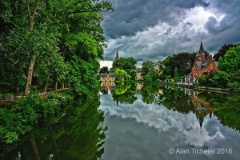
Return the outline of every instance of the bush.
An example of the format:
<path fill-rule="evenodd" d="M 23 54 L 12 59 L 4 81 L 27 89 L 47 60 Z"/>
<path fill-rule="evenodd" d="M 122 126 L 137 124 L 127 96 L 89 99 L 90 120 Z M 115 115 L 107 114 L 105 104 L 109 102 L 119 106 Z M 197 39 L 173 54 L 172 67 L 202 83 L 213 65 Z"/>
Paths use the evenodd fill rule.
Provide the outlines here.
<path fill-rule="evenodd" d="M 73 97 L 69 95 L 53 94 L 54 95 L 50 95 L 47 99 L 43 100 L 41 100 L 38 96 L 34 95 L 30 95 L 29 97 L 21 99 L 19 103 L 11 109 L 1 108 L 0 109 L 0 141 L 4 142 L 5 143 L 13 143 L 13 142 L 18 140 L 19 136 L 20 135 L 24 134 L 32 129 L 33 125 L 37 124 L 42 118 L 46 118 L 47 116 L 52 115 L 60 111 L 62 107 L 66 105 L 67 103 L 73 99 Z"/>

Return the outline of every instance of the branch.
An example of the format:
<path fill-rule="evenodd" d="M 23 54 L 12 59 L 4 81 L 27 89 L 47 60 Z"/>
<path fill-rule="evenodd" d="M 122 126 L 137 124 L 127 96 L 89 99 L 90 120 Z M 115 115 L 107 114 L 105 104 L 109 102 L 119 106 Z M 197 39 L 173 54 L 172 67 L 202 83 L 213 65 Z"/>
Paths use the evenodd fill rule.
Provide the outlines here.
<path fill-rule="evenodd" d="M 27 8 L 28 12 L 28 16 L 34 18 L 34 16 L 38 7 L 39 1 L 41 0 L 35 0 L 35 5 L 33 9 L 33 10 L 32 14 L 30 8 L 29 0 L 26 0 Z"/>
<path fill-rule="evenodd" d="M 81 0 L 83 1 L 78 1 L 70 5 L 65 7 L 66 8 L 62 9 L 63 10 L 59 12 L 54 18 L 58 17 L 62 15 L 66 14 L 65 11 L 75 6 L 80 3 L 86 2 L 89 0 Z"/>
<path fill-rule="evenodd" d="M 26 0 L 27 8 L 28 12 L 28 16 L 31 17 L 30 7 L 29 4 L 29 0 Z"/>
<path fill-rule="evenodd" d="M 38 7 L 39 1 L 41 0 L 35 0 L 35 5 L 33 11 L 33 15 L 31 16 L 34 16 Z"/>

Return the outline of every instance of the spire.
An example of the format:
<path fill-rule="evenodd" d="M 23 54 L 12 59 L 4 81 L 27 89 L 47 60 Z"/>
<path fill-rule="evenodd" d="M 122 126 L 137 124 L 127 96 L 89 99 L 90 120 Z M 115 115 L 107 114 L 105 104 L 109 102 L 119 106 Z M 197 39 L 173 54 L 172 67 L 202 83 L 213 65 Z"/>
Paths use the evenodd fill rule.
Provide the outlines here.
<path fill-rule="evenodd" d="M 119 59 L 118 52 L 118 50 L 116 54 L 115 60 L 118 60 Z"/>
<path fill-rule="evenodd" d="M 204 53 L 204 50 L 202 42 L 202 35 L 201 37 L 201 42 L 199 52 L 199 54 Z"/>
<path fill-rule="evenodd" d="M 199 53 L 204 53 L 204 50 L 202 42 L 201 41 L 200 50 L 199 48 Z"/>

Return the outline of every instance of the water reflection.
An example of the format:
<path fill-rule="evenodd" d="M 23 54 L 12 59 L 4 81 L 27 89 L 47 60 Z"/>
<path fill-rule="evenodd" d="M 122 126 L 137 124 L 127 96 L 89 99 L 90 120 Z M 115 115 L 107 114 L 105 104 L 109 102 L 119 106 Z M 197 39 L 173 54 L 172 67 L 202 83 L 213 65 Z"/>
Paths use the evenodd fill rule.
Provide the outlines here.
<path fill-rule="evenodd" d="M 239 105 L 240 95 L 202 92 L 197 92 L 192 90 L 169 87 L 163 87 L 139 84 L 126 83 L 112 87 L 107 87 L 101 86 L 101 94 L 99 102 L 99 96 L 86 100 L 76 101 L 74 105 L 68 105 L 64 111 L 53 117 L 30 133 L 22 138 L 22 140 L 10 146 L 6 146 L 0 145 L 0 159 L 7 160 L 16 159 L 43 160 L 47 159 L 62 160 L 74 160 L 78 159 L 89 160 L 95 159 L 112 160 L 129 160 L 190 159 L 239 159 L 238 144 L 240 140 L 240 122 L 239 118 L 240 110 Z M 214 154 L 195 154 L 190 150 L 193 149 L 208 149 L 215 150 Z M 169 148 L 175 149 L 183 149 L 191 151 L 187 154 L 181 154 L 179 153 L 169 154 Z M 232 150 L 232 153 L 217 154 L 217 149 L 223 149 Z"/>
<path fill-rule="evenodd" d="M 46 122 L 35 129 L 30 133 L 23 137 L 21 141 L 10 146 L 0 146 L 1 153 L 0 154 L 0 159 L 6 160 L 17 159 L 28 160 L 26 159 L 32 160 L 36 159 L 37 160 L 74 160 L 78 159 L 89 160 L 96 159 L 100 158 L 104 151 L 104 149 L 102 146 L 104 142 L 106 132 L 106 128 L 101 124 L 104 120 L 103 112 L 99 112 L 98 108 L 100 103 L 98 94 L 94 98 L 86 100 L 77 101 L 72 105 L 67 106 L 65 110 L 54 117 L 52 117 Z"/>
<path fill-rule="evenodd" d="M 223 114 L 221 108 L 216 101 L 219 95 L 214 93 L 195 92 L 191 90 L 178 88 L 153 86 L 143 86 L 141 93 L 135 88 L 135 100 L 128 103 L 116 103 L 116 93 L 112 92 L 110 95 L 102 95 L 100 108 L 105 114 L 105 125 L 108 126 L 108 131 L 105 145 L 104 143 L 105 152 L 103 155 L 103 160 L 120 159 L 126 159 L 130 160 L 141 159 L 227 159 L 238 159 L 240 155 L 238 152 L 238 143 L 240 140 L 240 136 L 239 132 L 234 130 L 236 125 L 228 124 L 228 128 L 225 125 L 226 116 L 223 120 L 218 116 Z M 190 151 L 190 154 L 169 154 L 169 148 L 178 149 L 211 149 L 215 150 L 215 154 L 201 154 L 197 155 Z M 216 150 L 220 148 L 232 149 L 232 154 L 218 154 Z M 231 98 L 234 95 L 224 95 L 228 101 L 227 105 L 233 98 L 236 102 L 231 105 L 236 105 L 239 101 L 239 97 Z M 231 114 L 232 107 L 228 108 L 224 107 L 225 115 L 229 110 Z M 239 112 L 234 115 L 240 115 Z M 237 109 L 236 106 L 232 108 Z"/>

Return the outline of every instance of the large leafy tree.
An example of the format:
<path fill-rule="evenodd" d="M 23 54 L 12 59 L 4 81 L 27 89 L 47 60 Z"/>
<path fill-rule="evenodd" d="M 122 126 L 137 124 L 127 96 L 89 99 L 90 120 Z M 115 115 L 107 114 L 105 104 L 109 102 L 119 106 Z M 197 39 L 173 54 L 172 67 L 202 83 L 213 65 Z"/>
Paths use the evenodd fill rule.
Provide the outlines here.
<path fill-rule="evenodd" d="M 142 63 L 142 76 L 146 76 L 149 72 L 155 72 L 155 66 L 154 62 L 150 61 L 146 61 Z"/>
<path fill-rule="evenodd" d="M 97 73 L 99 65 L 96 65 L 97 59 L 103 57 L 103 47 L 105 47 L 104 40 L 103 31 L 100 24 L 104 19 L 104 13 L 113 10 L 112 6 L 108 1 L 88 0 L 53 0 L 49 1 L 35 0 L 30 0 L 22 1 L 12 0 L 10 1 L 4 0 L 0 2 L 2 7 L 0 13 L 1 32 L 0 33 L 1 38 L 0 43 L 3 46 L 1 50 L 4 56 L 8 61 L 5 61 L 3 65 L 12 66 L 23 69 L 17 77 L 24 77 L 21 79 L 25 79 L 25 94 L 28 95 L 32 80 L 33 75 L 36 75 L 40 82 L 45 83 L 52 81 L 61 81 L 62 83 L 67 81 L 70 82 L 71 80 L 66 80 L 66 73 L 73 73 L 71 67 L 71 72 L 66 72 L 66 66 L 69 62 L 69 66 L 72 67 L 79 71 L 72 63 L 73 61 L 77 63 L 82 60 L 86 63 L 86 66 L 92 66 L 93 68 L 92 77 L 95 77 Z M 91 76 L 81 77 L 82 79 L 79 83 L 84 81 L 83 78 L 88 78 Z M 88 83 L 92 83 L 89 79 Z M 15 78 L 15 81 L 20 79 Z"/>
<path fill-rule="evenodd" d="M 184 76 L 191 72 L 190 71 L 193 65 L 195 58 L 195 54 L 188 53 L 186 52 L 182 52 L 184 53 L 180 53 L 175 55 L 175 53 L 172 57 L 171 62 L 171 71 L 172 69 L 174 76 L 176 71 L 173 70 L 176 68 L 179 76 Z"/>
<path fill-rule="evenodd" d="M 120 59 L 114 61 L 113 64 L 112 72 L 113 71 L 114 73 L 117 68 L 122 70 L 126 71 L 127 74 L 131 76 L 131 79 L 135 79 L 136 75 L 136 66 L 137 62 L 134 58 L 130 57 L 123 57 L 119 58 Z"/>
<path fill-rule="evenodd" d="M 212 78 L 210 78 L 210 82 L 211 82 L 217 86 L 220 87 L 227 87 L 236 90 L 236 89 L 239 90 L 240 88 L 240 75 L 240 45 L 237 46 L 232 48 L 230 48 L 224 56 L 219 58 L 218 67 L 219 71 L 214 73 Z"/>
<path fill-rule="evenodd" d="M 115 72 L 116 76 L 116 80 L 118 83 L 122 83 L 126 80 L 130 80 L 131 76 L 130 78 L 130 74 L 129 76 L 126 71 L 122 69 L 116 68 Z"/>
<path fill-rule="evenodd" d="M 240 71 L 240 45 L 237 46 L 229 49 L 225 55 L 224 58 L 220 58 L 218 64 L 219 70 L 223 71 L 229 74 L 229 80 L 227 84 L 228 87 L 235 89 L 240 89 L 240 77 L 239 79 Z"/>
<path fill-rule="evenodd" d="M 173 57 L 169 56 L 164 59 L 165 60 L 159 61 L 157 62 L 158 68 L 162 71 L 164 72 L 160 75 L 160 79 L 167 79 L 173 77 L 172 74 L 173 72 L 171 66 L 171 62 L 172 58 Z"/>
<path fill-rule="evenodd" d="M 218 61 L 221 56 L 223 58 L 226 53 L 230 48 L 235 47 L 238 45 L 236 44 L 225 44 L 222 46 L 221 47 L 218 51 L 214 56 L 213 58 L 217 61 Z"/>

